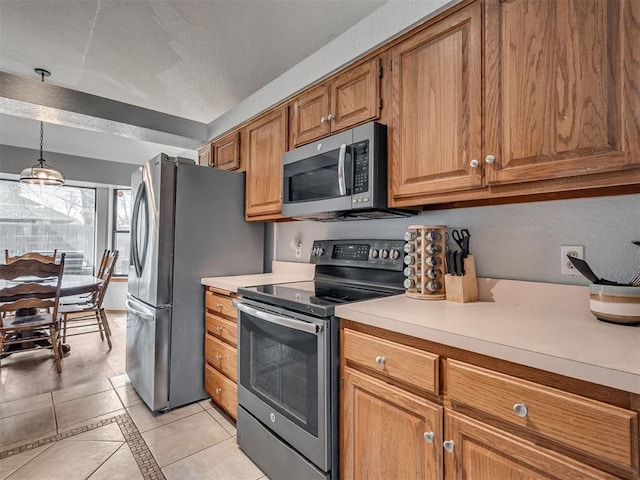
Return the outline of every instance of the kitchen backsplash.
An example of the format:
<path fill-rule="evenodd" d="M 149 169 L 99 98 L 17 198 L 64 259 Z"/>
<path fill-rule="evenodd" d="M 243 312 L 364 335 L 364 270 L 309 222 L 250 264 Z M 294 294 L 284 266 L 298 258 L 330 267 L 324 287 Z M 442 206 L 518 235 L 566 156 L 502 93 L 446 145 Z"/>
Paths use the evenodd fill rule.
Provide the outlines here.
<path fill-rule="evenodd" d="M 587 285 L 588 281 L 581 276 L 560 275 L 561 256 L 560 245 L 584 245 L 587 261 L 598 276 L 627 283 L 640 265 L 640 248 L 630 242 L 640 239 L 640 194 L 629 195 L 452 209 L 429 211 L 410 218 L 327 223 L 306 221 L 273 224 L 267 231 L 267 242 L 274 241 L 264 252 L 272 252 L 275 261 L 309 261 L 312 240 L 338 238 L 402 238 L 407 226 L 414 224 L 443 224 L 449 227 L 468 227 L 471 234 L 471 251 L 475 256 L 478 276 L 496 278 L 579 285 Z M 294 246 L 298 240 L 302 245 L 301 258 L 296 258 Z"/>

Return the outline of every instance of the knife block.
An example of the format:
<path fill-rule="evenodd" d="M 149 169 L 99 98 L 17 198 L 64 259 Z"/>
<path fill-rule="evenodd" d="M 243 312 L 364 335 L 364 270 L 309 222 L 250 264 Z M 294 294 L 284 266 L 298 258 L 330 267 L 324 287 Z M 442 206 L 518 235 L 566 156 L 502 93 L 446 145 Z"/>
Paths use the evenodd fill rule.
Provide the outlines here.
<path fill-rule="evenodd" d="M 474 256 L 471 254 L 464 259 L 464 268 L 465 274 L 461 276 L 446 274 L 444 278 L 446 294 L 446 300 L 461 303 L 473 302 L 478 300 L 478 290 Z"/>

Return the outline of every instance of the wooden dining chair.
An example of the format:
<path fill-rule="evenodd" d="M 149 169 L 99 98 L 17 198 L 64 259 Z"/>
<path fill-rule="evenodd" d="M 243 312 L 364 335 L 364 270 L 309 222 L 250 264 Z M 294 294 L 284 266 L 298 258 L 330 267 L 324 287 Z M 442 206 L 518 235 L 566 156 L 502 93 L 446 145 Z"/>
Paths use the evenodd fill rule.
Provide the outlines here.
<path fill-rule="evenodd" d="M 37 252 L 28 252 L 21 255 L 10 256 L 8 249 L 5 249 L 5 263 L 9 264 L 21 259 L 34 259 L 43 262 L 55 262 L 57 254 L 57 249 L 54 250 L 52 255 L 47 255 Z"/>
<path fill-rule="evenodd" d="M 23 259 L 7 264 L 0 265 L 0 279 L 8 281 L 0 291 L 0 297 L 5 302 L 0 304 L 0 310 L 5 316 L 0 318 L 0 358 L 14 352 L 45 348 L 52 348 L 57 372 L 61 373 L 61 362 L 62 352 L 60 338 L 60 321 L 58 311 L 65 253 L 62 253 L 59 263 L 41 261 L 34 259 Z M 42 335 L 42 331 L 48 331 L 48 335 Z M 21 282 L 21 277 L 29 277 Z M 48 314 L 44 309 L 49 309 Z"/>
<path fill-rule="evenodd" d="M 104 281 L 96 290 L 95 294 L 90 295 L 84 302 L 66 303 L 60 305 L 59 311 L 62 316 L 62 342 L 66 342 L 66 336 L 80 335 L 99 332 L 102 341 L 106 337 L 109 348 L 112 349 L 111 332 L 106 313 L 103 305 L 104 299 L 118 259 L 119 251 L 115 250 L 108 255 L 105 267 L 100 278 Z M 72 329 L 76 330 L 75 333 L 67 333 Z M 90 329 L 96 325 L 98 329 Z"/>

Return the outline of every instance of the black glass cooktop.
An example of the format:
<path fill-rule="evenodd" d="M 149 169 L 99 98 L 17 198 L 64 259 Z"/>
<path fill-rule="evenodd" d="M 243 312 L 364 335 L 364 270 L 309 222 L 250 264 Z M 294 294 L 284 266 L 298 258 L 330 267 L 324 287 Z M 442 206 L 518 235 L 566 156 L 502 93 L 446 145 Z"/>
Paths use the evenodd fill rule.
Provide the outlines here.
<path fill-rule="evenodd" d="M 238 290 L 243 297 L 266 302 L 306 313 L 311 313 L 321 316 L 330 316 L 334 314 L 334 306 L 342 304 L 373 299 L 403 293 L 403 289 L 360 286 L 318 281 L 307 281 L 282 284 L 266 285 L 244 288 Z"/>

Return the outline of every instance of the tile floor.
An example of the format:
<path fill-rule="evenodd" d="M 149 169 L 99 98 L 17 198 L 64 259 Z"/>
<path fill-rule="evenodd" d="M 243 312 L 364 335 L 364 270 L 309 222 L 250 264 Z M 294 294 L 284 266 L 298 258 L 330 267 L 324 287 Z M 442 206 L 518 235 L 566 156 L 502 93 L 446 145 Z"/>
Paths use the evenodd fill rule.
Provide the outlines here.
<path fill-rule="evenodd" d="M 114 338 L 114 348 L 109 352 L 96 333 L 97 343 L 87 335 L 70 338 L 71 354 L 63 359 L 63 373 L 57 379 L 50 352 L 17 354 L 4 359 L 0 371 L 0 480 L 39 479 L 81 480 L 194 479 L 255 480 L 268 478 L 237 448 L 235 424 L 209 401 L 201 401 L 161 414 L 152 414 L 137 395 L 124 371 L 124 317 L 110 316 Z M 78 370 L 78 379 L 72 374 Z"/>

